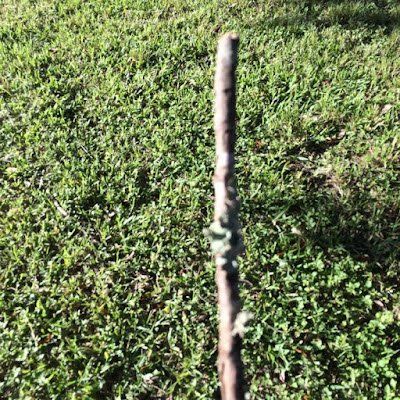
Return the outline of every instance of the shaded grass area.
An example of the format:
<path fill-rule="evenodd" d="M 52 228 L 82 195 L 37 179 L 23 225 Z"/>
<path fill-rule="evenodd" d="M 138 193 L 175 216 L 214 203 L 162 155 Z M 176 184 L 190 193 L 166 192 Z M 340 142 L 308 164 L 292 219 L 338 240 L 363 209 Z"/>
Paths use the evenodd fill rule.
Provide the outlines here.
<path fill-rule="evenodd" d="M 243 306 L 255 314 L 245 338 L 244 356 L 251 395 L 257 399 L 347 399 L 399 398 L 400 302 L 399 293 L 399 167 L 400 151 L 399 116 L 399 7 L 396 1 L 238 1 L 234 2 L 132 1 L 4 1 L 0 8 L 0 398 L 81 398 L 162 399 L 213 398 L 216 386 L 216 317 L 214 271 L 202 231 L 212 218 L 212 176 L 214 153 L 212 122 L 212 84 L 216 42 L 220 33 L 234 29 L 242 35 L 238 76 L 238 179 L 247 252 L 241 264 Z"/>

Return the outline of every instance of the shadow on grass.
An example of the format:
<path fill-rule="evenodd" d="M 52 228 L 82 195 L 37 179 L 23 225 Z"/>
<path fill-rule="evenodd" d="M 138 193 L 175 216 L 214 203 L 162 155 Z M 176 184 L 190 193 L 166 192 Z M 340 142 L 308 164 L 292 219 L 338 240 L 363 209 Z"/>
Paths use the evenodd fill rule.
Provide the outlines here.
<path fill-rule="evenodd" d="M 351 338 L 352 353 L 356 352 L 357 345 L 362 347 L 369 364 L 379 361 L 386 350 L 396 351 L 399 345 L 398 329 L 396 324 L 388 325 L 383 332 L 373 337 L 374 343 L 370 348 L 366 337 L 359 345 L 357 336 L 369 331 L 368 325 L 378 311 L 393 310 L 398 306 L 397 294 L 400 287 L 400 210 L 395 194 L 398 189 L 399 171 L 392 165 L 372 166 L 345 183 L 336 180 L 333 174 L 318 174 L 298 160 L 293 149 L 286 156 L 292 160 L 288 174 L 299 174 L 303 187 L 302 193 L 295 198 L 285 197 L 273 201 L 278 208 L 284 210 L 289 219 L 297 223 L 298 233 L 291 235 L 290 227 L 283 244 L 278 234 L 268 235 L 256 246 L 263 248 L 274 242 L 278 244 L 274 254 L 282 254 L 282 259 L 294 249 L 295 258 L 289 262 L 290 267 L 279 267 L 272 265 L 268 267 L 278 287 L 271 290 L 274 303 L 268 307 L 287 307 L 287 294 L 297 290 L 296 285 L 301 288 L 307 280 L 316 284 L 319 291 L 317 303 L 327 310 L 322 319 L 325 327 L 321 332 L 317 325 L 310 324 L 300 335 L 301 341 L 293 335 L 288 343 L 300 343 L 304 346 L 313 346 L 312 342 L 317 339 L 323 343 L 324 349 L 313 348 L 307 357 L 321 359 L 321 385 L 333 385 L 348 378 L 343 371 L 344 360 L 339 353 L 330 348 L 339 332 Z M 251 203 L 251 220 L 271 225 L 270 205 Z M 368 290 L 365 285 L 366 276 L 372 276 L 372 290 L 386 297 L 385 304 L 375 297 L 372 309 L 364 306 L 364 299 Z M 351 260 L 339 273 L 345 272 L 348 277 L 334 288 L 326 285 L 336 268 L 344 259 Z M 292 357 L 288 376 L 302 376 L 304 366 L 303 362 Z M 322 252 L 325 266 L 323 271 L 303 266 Z M 319 148 L 306 147 L 299 154 L 319 157 L 329 146 Z M 259 285 L 260 275 L 256 272 L 250 279 L 257 290 L 264 291 Z M 286 287 L 286 273 L 294 275 L 297 284 Z M 273 347 L 277 341 L 266 334 L 263 341 Z M 359 289 L 352 293 L 346 289 L 346 284 L 356 284 Z M 295 321 L 290 320 L 291 337 L 296 329 L 300 329 Z M 304 322 L 311 311 L 305 305 Z M 331 312 L 341 304 L 343 313 Z M 308 302 L 308 294 L 303 291 L 304 302 Z M 396 369 L 393 358 L 390 362 L 392 370 Z M 395 171 L 396 177 L 390 176 L 389 170 Z M 350 364 L 349 368 L 364 368 Z M 270 325 L 275 324 L 271 316 Z M 366 373 L 365 381 L 370 379 Z"/>
<path fill-rule="evenodd" d="M 289 28 L 312 24 L 320 28 L 324 28 L 336 25 L 349 29 L 365 26 L 371 29 L 383 28 L 385 32 L 389 33 L 395 28 L 400 26 L 400 9 L 393 6 L 394 3 L 386 0 L 366 0 L 362 1 L 352 0 L 305 0 L 297 2 L 299 8 L 297 12 L 281 16 L 277 16 L 268 21 L 266 24 L 272 27 L 285 26 Z"/>
<path fill-rule="evenodd" d="M 317 223 L 312 229 L 307 228 L 307 221 L 304 221 L 304 244 L 325 254 L 329 271 L 329 264 L 339 261 L 341 253 L 345 257 L 350 256 L 354 264 L 363 265 L 360 271 L 347 271 L 350 281 L 363 288 L 367 273 L 372 277 L 372 285 L 376 292 L 388 297 L 384 305 L 379 299 L 375 299 L 373 308 L 369 310 L 360 308 L 365 294 L 364 289 L 350 295 L 342 284 L 337 292 L 327 289 L 320 293 L 320 304 L 335 303 L 335 297 L 340 293 L 352 317 L 342 315 L 326 321 L 328 330 L 340 327 L 340 331 L 351 336 L 356 332 L 363 331 L 375 317 L 376 311 L 395 310 L 398 299 L 388 293 L 397 293 L 400 287 L 400 210 L 395 197 L 380 200 L 374 193 L 375 185 L 379 185 L 377 177 L 377 170 L 369 170 L 366 176 L 362 176 L 347 184 L 347 189 L 351 188 L 350 194 L 342 196 L 339 188 L 332 177 L 326 176 L 321 177 L 309 176 L 307 184 L 307 195 L 288 209 L 297 214 L 301 220 L 301 215 L 311 215 Z M 323 358 L 328 367 L 324 372 L 324 378 L 327 383 L 337 383 L 341 376 L 340 360 L 335 352 L 331 351 L 328 343 L 332 339 L 328 333 L 319 336 L 325 346 Z M 387 346 L 394 351 L 399 347 L 396 324 L 387 326 L 382 334 Z M 370 362 L 380 361 L 383 349 L 371 349 Z M 386 190 L 397 191 L 398 187 L 388 184 Z M 395 368 L 393 359 L 391 368 Z M 341 326 L 346 320 L 346 327 Z"/>
<path fill-rule="evenodd" d="M 340 193 L 340 187 L 334 182 L 334 178 L 328 175 L 318 176 L 313 176 L 311 171 L 303 171 L 305 175 L 309 174 L 307 185 L 307 196 L 295 203 L 288 209 L 299 215 L 311 213 L 315 216 L 319 216 L 319 220 L 314 230 L 305 230 L 305 239 L 327 252 L 334 248 L 344 249 L 354 260 L 369 263 L 371 272 L 382 274 L 382 279 L 389 273 L 395 281 L 397 287 L 400 282 L 395 274 L 399 271 L 392 269 L 397 265 L 400 255 L 400 211 L 394 200 L 389 203 L 382 201 L 373 194 L 376 182 L 373 176 L 377 171 L 370 170 L 366 176 L 358 178 L 351 182 L 346 184 L 348 190 L 351 186 L 350 193 L 342 197 Z M 399 190 L 392 186 L 390 190 Z"/>

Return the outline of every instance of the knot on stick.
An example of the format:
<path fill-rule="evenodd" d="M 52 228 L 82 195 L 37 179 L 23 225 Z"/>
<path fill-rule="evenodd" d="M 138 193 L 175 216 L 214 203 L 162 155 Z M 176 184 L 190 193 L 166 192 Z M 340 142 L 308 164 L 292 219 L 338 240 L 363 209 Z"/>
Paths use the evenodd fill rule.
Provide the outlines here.
<path fill-rule="evenodd" d="M 205 236 L 210 240 L 212 254 L 224 258 L 225 260 L 224 264 L 231 263 L 235 260 L 237 256 L 243 252 L 244 248 L 239 224 L 236 218 L 228 214 L 223 214 L 219 220 L 213 222 L 209 228 L 205 230 Z"/>
<path fill-rule="evenodd" d="M 246 327 L 251 319 L 253 318 L 253 314 L 247 311 L 242 311 L 237 314 L 234 322 L 234 326 L 232 332 L 232 336 L 239 335 L 243 339 L 244 335 Z"/>

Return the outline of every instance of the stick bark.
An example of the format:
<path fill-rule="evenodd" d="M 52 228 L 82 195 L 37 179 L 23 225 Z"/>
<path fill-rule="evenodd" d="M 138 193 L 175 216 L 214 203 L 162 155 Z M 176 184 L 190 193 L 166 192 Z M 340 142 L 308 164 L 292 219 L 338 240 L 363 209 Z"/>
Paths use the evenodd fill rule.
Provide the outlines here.
<path fill-rule="evenodd" d="M 219 41 L 217 56 L 217 63 L 215 79 L 215 112 L 214 123 L 216 142 L 216 167 L 213 181 L 215 193 L 215 206 L 214 221 L 210 229 L 211 234 L 211 244 L 216 264 L 216 279 L 218 294 L 219 321 L 218 368 L 222 400 L 243 400 L 245 396 L 244 371 L 241 356 L 243 325 L 240 310 L 240 303 L 238 281 L 239 277 L 236 259 L 243 249 L 238 218 L 239 203 L 236 188 L 234 165 L 234 150 L 236 139 L 236 81 L 235 77 L 239 39 L 236 34 L 226 34 Z"/>

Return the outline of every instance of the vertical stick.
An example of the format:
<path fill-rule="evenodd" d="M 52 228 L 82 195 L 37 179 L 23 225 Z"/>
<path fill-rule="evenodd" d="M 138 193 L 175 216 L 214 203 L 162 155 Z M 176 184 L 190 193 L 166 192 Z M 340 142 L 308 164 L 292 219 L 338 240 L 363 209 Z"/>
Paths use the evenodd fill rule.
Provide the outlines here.
<path fill-rule="evenodd" d="M 240 352 L 241 352 L 243 330 L 241 327 L 239 290 L 238 285 L 238 269 L 236 257 L 242 250 L 240 227 L 238 220 L 239 201 L 237 196 L 234 172 L 234 149 L 236 138 L 235 120 L 236 112 L 235 74 L 239 39 L 236 34 L 226 34 L 219 41 L 217 56 L 217 63 L 215 79 L 215 115 L 214 124 L 216 140 L 216 168 L 214 177 L 215 207 L 214 222 L 209 231 L 212 249 L 215 256 L 216 268 L 216 280 L 218 292 L 219 321 L 218 371 L 221 388 L 221 399 L 226 400 L 244 400 L 244 375 Z"/>

